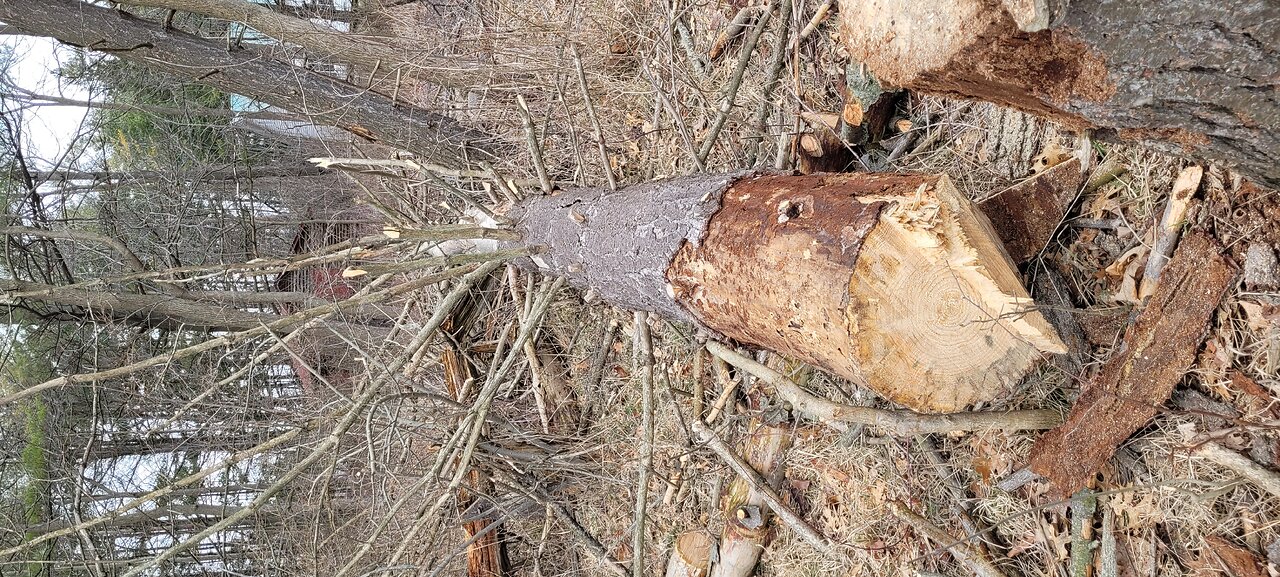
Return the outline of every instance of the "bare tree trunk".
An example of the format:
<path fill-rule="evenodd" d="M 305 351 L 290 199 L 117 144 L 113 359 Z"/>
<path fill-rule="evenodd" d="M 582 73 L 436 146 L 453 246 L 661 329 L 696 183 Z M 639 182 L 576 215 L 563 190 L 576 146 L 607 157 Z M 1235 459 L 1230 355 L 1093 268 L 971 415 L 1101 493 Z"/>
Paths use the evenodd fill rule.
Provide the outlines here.
<path fill-rule="evenodd" d="M 98 291 L 13 280 L 0 280 L 0 292 L 21 294 L 21 299 L 41 302 L 74 310 L 86 310 L 94 317 L 175 330 L 179 329 L 225 331 L 242 331 L 254 329 L 280 320 L 285 317 L 271 313 L 250 312 L 166 295 Z M 319 327 L 308 329 L 308 336 L 323 355 L 328 351 L 347 352 L 351 348 L 346 339 L 361 343 L 372 349 L 390 333 L 389 329 L 334 321 L 328 321 Z M 282 327 L 278 332 L 289 333 L 297 327 Z M 11 296 L 0 294 L 1 299 L 16 300 Z"/>
<path fill-rule="evenodd" d="M 368 70 L 381 70 L 394 76 L 395 71 L 409 65 L 415 70 L 425 70 L 433 83 L 449 86 L 475 86 L 489 75 L 480 69 L 479 64 L 460 57 L 432 57 L 415 54 L 419 49 L 393 38 L 343 32 L 318 25 L 309 19 L 279 12 L 266 6 L 242 0 L 127 0 L 131 5 L 179 10 L 244 24 L 283 43 L 301 46 L 309 55 L 329 61 L 343 61 L 364 66 Z"/>
<path fill-rule="evenodd" d="M 1045 116 L 1073 128 L 1092 128 L 1105 138 L 1140 141 L 1175 154 L 1210 158 L 1238 166 L 1242 173 L 1280 187 L 1280 100 L 1276 94 L 1280 75 L 1280 6 L 1269 0 L 1228 0 L 1212 3 L 1171 0 L 1049 2 L 1056 10 L 1034 10 L 1032 2 L 965 0 L 938 4 L 899 0 L 880 0 L 873 2 L 842 2 L 843 37 L 853 60 L 864 62 L 882 81 L 919 91 L 984 100 Z"/>
<path fill-rule="evenodd" d="M 523 262 L 526 267 L 558 274 L 616 304 L 698 324 L 710 332 L 787 354 L 866 384 L 891 399 L 922 412 L 951 412 L 1004 393 L 1041 358 L 1040 351 L 1065 352 L 1065 347 L 1032 303 L 988 221 L 942 176 L 855 174 L 800 176 L 697 175 L 618 190 L 572 189 L 555 196 L 531 198 L 511 212 L 526 243 L 545 246 L 548 250 Z"/>
<path fill-rule="evenodd" d="M 340 127 L 366 139 L 414 151 L 445 165 L 462 166 L 462 148 L 487 140 L 485 135 L 461 125 L 451 117 L 395 102 L 375 92 L 273 58 L 269 52 L 238 46 L 229 47 L 115 11 L 75 0 L 0 0 L 0 20 L 33 35 L 52 37 L 69 44 L 103 52 L 164 71 L 184 80 L 203 83 L 309 117 L 318 123 Z"/>
<path fill-rule="evenodd" d="M 260 178 L 292 178 L 323 175 L 331 173 L 309 162 L 279 162 L 274 164 L 219 167 L 210 167 L 206 170 L 191 169 L 169 172 L 144 170 L 119 172 L 107 171 L 66 170 L 48 171 L 33 171 L 29 173 L 35 181 L 92 181 L 101 183 L 112 182 L 145 182 L 163 180 L 233 181 Z"/>

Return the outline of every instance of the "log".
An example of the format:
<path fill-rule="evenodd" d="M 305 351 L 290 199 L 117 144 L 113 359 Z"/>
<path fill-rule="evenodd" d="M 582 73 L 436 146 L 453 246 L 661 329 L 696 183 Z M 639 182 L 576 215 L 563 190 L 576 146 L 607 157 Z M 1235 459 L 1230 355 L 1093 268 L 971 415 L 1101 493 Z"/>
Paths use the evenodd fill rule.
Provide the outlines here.
<path fill-rule="evenodd" d="M 703 531 L 690 531 L 680 535 L 675 539 L 665 572 L 665 577 L 705 577 L 710 566 L 712 548 L 716 545 Z"/>
<path fill-rule="evenodd" d="M 761 495 L 745 480 L 739 477 L 730 484 L 722 499 L 725 526 L 721 536 L 718 559 L 709 577 L 748 577 L 753 573 L 767 540 L 772 512 Z M 742 443 L 741 454 L 775 491 L 783 478 L 783 455 L 792 442 L 790 427 L 766 425 L 757 421 L 752 423 L 752 432 Z"/>
<path fill-rule="evenodd" d="M 921 92 L 988 101 L 1043 116 L 1074 129 L 1094 129 L 1100 138 L 1138 141 L 1170 153 L 1209 158 L 1237 166 L 1240 171 L 1274 187 L 1280 185 L 1280 107 L 1275 85 L 1280 77 L 1280 5 L 1266 0 L 1228 0 L 1211 4 L 1186 0 L 1141 0 L 1119 3 L 1101 0 L 1027 1 L 958 0 L 939 4 L 904 0 L 872 0 L 842 3 L 840 15 L 843 38 L 851 60 L 864 63 L 883 82 Z"/>
<path fill-rule="evenodd" d="M 896 402 L 921 412 L 955 412 L 1006 393 L 1041 357 L 1041 352 L 1064 353 L 1067 349 L 1032 303 L 990 223 L 942 175 L 851 174 L 794 176 L 735 174 L 693 176 L 640 185 L 613 193 L 598 189 L 571 189 L 554 196 L 529 198 L 509 213 L 526 243 L 544 246 L 545 252 L 523 260 L 522 266 L 565 277 L 573 284 L 621 307 L 647 311 L 694 324 L 713 335 L 774 350 L 861 383 Z"/>

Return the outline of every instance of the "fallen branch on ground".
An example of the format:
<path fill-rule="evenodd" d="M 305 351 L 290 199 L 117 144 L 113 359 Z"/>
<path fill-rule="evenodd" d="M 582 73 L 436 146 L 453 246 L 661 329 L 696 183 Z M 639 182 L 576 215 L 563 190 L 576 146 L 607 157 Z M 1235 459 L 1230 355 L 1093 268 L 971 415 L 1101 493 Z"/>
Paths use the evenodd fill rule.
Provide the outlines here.
<path fill-rule="evenodd" d="M 792 405 L 793 409 L 806 417 L 823 423 L 839 431 L 847 430 L 848 423 L 880 427 L 894 435 L 902 436 L 959 431 L 998 430 L 1036 430 L 1053 428 L 1062 422 L 1061 414 L 1050 410 L 1020 410 L 1001 412 L 971 412 L 940 414 L 923 414 L 902 410 L 893 410 L 840 404 L 807 392 L 785 376 L 739 353 L 719 342 L 708 341 L 707 348 L 711 354 L 755 376 L 774 388 L 780 397 Z"/>

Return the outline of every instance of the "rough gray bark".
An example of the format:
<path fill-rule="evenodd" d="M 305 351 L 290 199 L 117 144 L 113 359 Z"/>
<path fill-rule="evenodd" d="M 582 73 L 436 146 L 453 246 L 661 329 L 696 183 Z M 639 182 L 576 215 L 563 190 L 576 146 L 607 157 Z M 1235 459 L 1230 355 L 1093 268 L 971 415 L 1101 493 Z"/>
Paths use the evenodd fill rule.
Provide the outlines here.
<path fill-rule="evenodd" d="M 699 243 L 710 217 L 720 206 L 720 195 L 746 173 L 683 177 L 643 184 L 618 191 L 576 187 L 551 196 L 537 196 L 516 207 L 510 215 L 517 223 L 524 244 L 552 247 L 550 252 L 521 260 L 525 266 L 566 278 L 576 288 L 594 291 L 605 300 L 621 307 L 652 312 L 680 321 L 696 323 L 695 319 L 672 299 L 668 291 L 667 268 L 685 239 L 695 245 Z"/>
<path fill-rule="evenodd" d="M 462 125 L 451 117 L 395 102 L 379 93 L 272 58 L 270 52 L 241 46 L 229 47 L 115 11 L 75 0 L 0 0 L 0 20 L 33 35 L 52 37 L 72 45 L 103 52 L 164 71 L 184 80 L 205 83 L 227 92 L 248 96 L 268 104 L 307 116 L 318 123 L 341 127 L 363 138 L 414 151 L 445 165 L 462 166 L 462 148 L 484 143 L 488 137 Z"/>
<path fill-rule="evenodd" d="M 1141 0 L 1129 2 L 1078 0 L 1055 12 L 1051 29 L 1025 33 L 1017 24 L 1025 14 L 1010 14 L 998 3 L 982 0 L 960 0 L 939 5 L 901 0 L 875 0 L 842 5 L 843 36 L 852 59 L 866 63 L 881 80 L 915 90 L 988 101 L 1048 117 L 1074 129 L 1092 128 L 1102 138 L 1140 142 L 1174 154 L 1209 158 L 1237 166 L 1241 172 L 1276 187 L 1280 182 L 1280 4 L 1267 0 L 1225 0 L 1214 4 L 1184 0 Z"/>

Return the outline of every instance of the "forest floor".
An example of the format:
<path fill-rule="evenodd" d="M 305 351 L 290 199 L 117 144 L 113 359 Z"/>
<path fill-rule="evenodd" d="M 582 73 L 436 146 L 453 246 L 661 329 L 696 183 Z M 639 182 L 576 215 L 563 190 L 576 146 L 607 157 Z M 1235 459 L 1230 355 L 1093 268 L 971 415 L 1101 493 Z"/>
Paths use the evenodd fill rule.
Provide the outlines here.
<path fill-rule="evenodd" d="M 713 62 L 706 50 L 741 6 L 735 3 L 700 5 L 679 13 L 663 2 L 603 4 L 410 4 L 385 11 L 382 25 L 402 35 L 418 35 L 444 53 L 479 55 L 500 66 L 527 72 L 518 79 L 496 79 L 491 89 L 462 93 L 425 84 L 400 89 L 425 107 L 445 107 L 507 141 L 514 152 L 497 167 L 513 179 L 536 181 L 514 96 L 527 98 L 549 173 L 558 183 L 601 186 L 607 181 L 566 43 L 578 46 L 614 174 L 625 185 L 693 171 L 690 149 L 706 137 L 741 52 L 741 40 Z M 997 431 L 901 438 L 867 426 L 840 433 L 815 423 L 793 421 L 794 441 L 786 456 L 782 495 L 791 507 L 849 554 L 847 563 L 824 559 L 785 525 L 774 526 L 758 569 L 759 575 L 958 575 L 967 573 L 942 543 L 924 538 L 890 511 L 897 500 L 973 548 L 983 549 L 1008 576 L 1084 575 L 1071 569 L 1072 514 L 1043 481 L 999 486 L 1027 464 L 1038 431 Z M 1280 459 L 1276 422 L 1280 377 L 1280 294 L 1254 277 L 1234 284 L 1217 310 L 1195 364 L 1160 414 L 1124 443 L 1095 480 L 1098 507 L 1081 539 L 1113 542 L 1119 575 L 1239 574 L 1240 550 L 1280 566 L 1280 499 L 1194 452 L 1209 437 L 1273 470 Z M 1139 309 L 1130 293 L 1177 175 L 1189 162 L 1121 144 L 1091 143 L 1024 114 L 986 104 L 947 101 L 908 95 L 895 112 L 910 128 L 866 149 L 847 169 L 943 173 L 973 199 L 982 200 L 1029 176 L 1048 160 L 1083 149 L 1092 178 L 1100 166 L 1123 167 L 1115 178 L 1080 196 L 1051 243 L 1021 269 L 1036 299 L 1050 289 L 1077 328 L 1071 358 L 1048 361 L 993 407 L 1069 409 L 1080 389 L 1117 350 Z M 628 560 L 640 458 L 641 398 L 634 357 L 633 315 L 561 290 L 536 342 L 536 355 L 493 406 L 504 427 L 491 427 L 479 468 L 517 474 L 553 496 L 618 561 Z M 684 425 L 701 406 L 704 420 L 727 386 L 735 389 L 713 422 L 731 442 L 743 439 L 753 423 L 776 414 L 778 406 L 748 375 L 718 370 L 689 327 L 652 320 L 657 379 L 656 431 L 646 552 L 649 567 L 663 567 L 674 537 L 692 529 L 719 535 L 724 522 L 718 494 L 734 476 L 713 453 L 694 449 Z M 708 171 L 742 169 L 755 146 L 766 160 L 805 127 L 801 112 L 838 112 L 844 67 L 835 24 L 826 22 L 797 44 L 774 103 L 760 99 L 777 30 L 772 22 L 750 57 L 734 111 L 708 159 Z M 413 485 L 458 415 L 406 401 L 399 414 L 423 425 L 384 431 L 386 454 L 371 454 L 369 492 L 378 495 L 364 519 L 343 529 L 356 538 L 388 516 L 393 527 L 375 549 L 395 550 L 417 518 L 408 510 L 438 497 L 440 488 L 421 496 Z M 1280 196 L 1210 165 L 1187 222 L 1213 232 L 1236 264 L 1244 264 L 1251 245 L 1280 242 Z M 495 496 L 497 510 L 507 512 L 501 532 L 515 575 L 603 574 L 564 522 L 527 500 Z M 540 280 L 512 273 L 483 293 L 480 319 L 463 344 L 481 367 Z M 812 392 L 852 405 L 891 406 L 863 387 L 764 352 L 758 358 L 800 380 Z M 462 512 L 451 509 L 414 536 L 401 561 L 429 565 L 463 544 Z M 379 201 L 424 224 L 437 217 L 436 198 L 417 180 L 384 179 Z M 444 394 L 443 377 L 433 367 L 405 389 Z M 776 106 L 763 139 L 748 122 L 762 106 Z M 794 33 L 807 26 L 817 7 L 805 4 L 789 25 Z M 891 163 L 883 164 L 890 150 L 908 136 L 913 144 Z M 343 562 L 352 551 L 336 548 L 316 568 Z M 416 506 L 389 513 L 389 503 L 408 494 Z M 1098 554 L 1093 563 L 1104 574 L 1109 563 Z"/>

